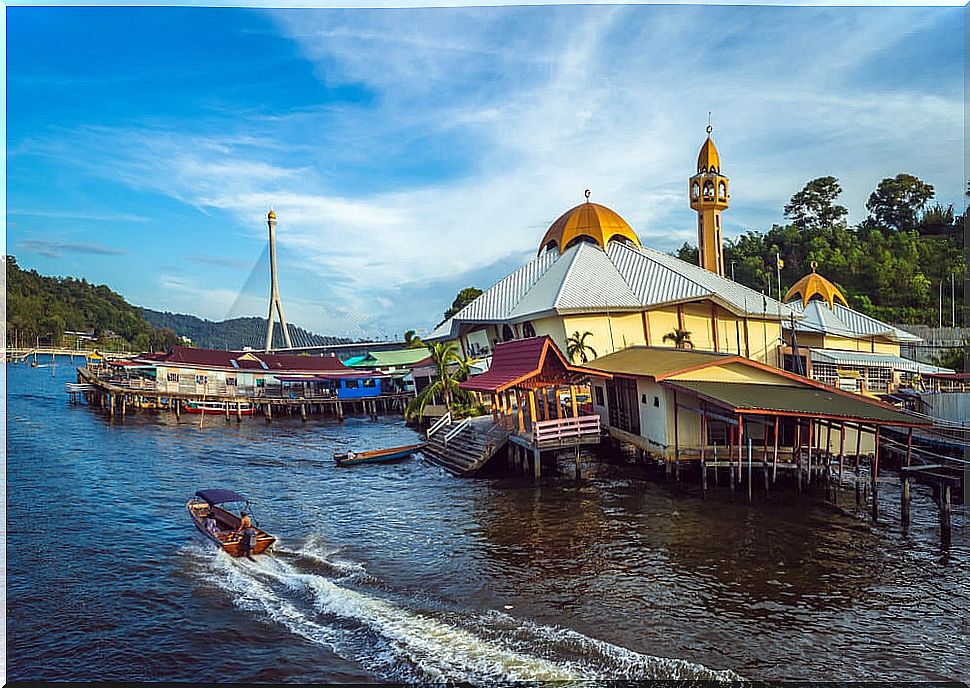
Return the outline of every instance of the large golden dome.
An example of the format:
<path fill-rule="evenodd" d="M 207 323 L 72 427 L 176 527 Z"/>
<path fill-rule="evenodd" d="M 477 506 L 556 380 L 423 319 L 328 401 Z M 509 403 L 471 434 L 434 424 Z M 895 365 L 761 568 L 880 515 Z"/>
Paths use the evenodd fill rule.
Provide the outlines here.
<path fill-rule="evenodd" d="M 616 240 L 631 243 L 639 247 L 641 244 L 636 234 L 624 219 L 610 208 L 588 201 L 567 211 L 552 224 L 545 234 L 540 244 L 539 253 L 546 249 L 558 249 L 560 253 L 581 241 L 590 241 L 605 249 L 609 241 Z"/>
<path fill-rule="evenodd" d="M 784 298 L 785 303 L 799 297 L 805 307 L 812 299 L 817 297 L 826 302 L 831 310 L 835 307 L 833 303 L 837 301 L 848 308 L 848 303 L 841 291 L 832 283 L 822 276 L 816 273 L 817 264 L 814 260 L 811 264 L 812 272 L 802 278 L 789 289 Z"/>

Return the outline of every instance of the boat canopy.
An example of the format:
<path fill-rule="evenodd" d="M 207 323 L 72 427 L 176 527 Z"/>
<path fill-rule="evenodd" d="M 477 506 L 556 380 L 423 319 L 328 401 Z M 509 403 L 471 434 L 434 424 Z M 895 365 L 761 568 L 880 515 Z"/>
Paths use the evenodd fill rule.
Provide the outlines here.
<path fill-rule="evenodd" d="M 196 491 L 195 495 L 204 500 L 211 505 L 215 505 L 229 502 L 238 501 L 243 502 L 247 501 L 245 497 L 231 490 L 225 489 L 204 489 Z"/>

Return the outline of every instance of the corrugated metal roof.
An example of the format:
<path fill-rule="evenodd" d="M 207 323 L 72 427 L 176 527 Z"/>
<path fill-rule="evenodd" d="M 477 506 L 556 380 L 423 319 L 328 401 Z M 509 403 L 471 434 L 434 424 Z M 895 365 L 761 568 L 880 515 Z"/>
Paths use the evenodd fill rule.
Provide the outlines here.
<path fill-rule="evenodd" d="M 923 374 L 944 373 L 954 373 L 952 369 L 944 368 L 922 363 L 894 355 L 865 352 L 844 351 L 827 349 L 814 349 L 810 350 L 811 361 L 839 365 L 880 367 Z"/>
<path fill-rule="evenodd" d="M 659 376 L 713 362 L 725 362 L 738 356 L 726 354 L 659 347 L 633 346 L 598 358 L 584 366 L 601 371 L 624 375 Z"/>
<path fill-rule="evenodd" d="M 896 342 L 917 342 L 922 340 L 917 336 L 837 303 L 831 311 L 822 301 L 812 301 L 805 307 L 800 300 L 794 300 L 788 304 L 794 311 L 802 313 L 803 317 L 795 326 L 796 331 L 828 334 L 858 338 L 863 337 L 883 337 Z"/>
<path fill-rule="evenodd" d="M 461 387 L 468 390 L 484 392 L 497 392 L 508 388 L 519 382 L 523 382 L 541 374 L 549 375 L 588 374 L 597 375 L 597 373 L 568 364 L 556 345 L 548 335 L 504 342 L 495 346 L 489 370 L 460 383 Z"/>
<path fill-rule="evenodd" d="M 508 320 L 508 315 L 519 301 L 523 298 L 539 279 L 557 260 L 567 256 L 571 256 L 575 249 L 572 249 L 561 256 L 555 251 L 546 252 L 531 261 L 496 283 L 454 316 L 455 321 L 498 322 Z"/>
<path fill-rule="evenodd" d="M 877 424 L 894 425 L 931 425 L 928 422 L 857 395 L 818 388 L 724 382 L 680 381 L 667 381 L 662 384 L 700 394 L 723 404 L 734 411 L 762 411 L 806 415 L 821 418 L 850 419 Z"/>
<path fill-rule="evenodd" d="M 369 352 L 363 359 L 354 363 L 345 362 L 345 365 L 375 368 L 380 368 L 396 366 L 410 366 L 420 363 L 429 357 L 428 349 L 423 346 L 419 348 Z"/>

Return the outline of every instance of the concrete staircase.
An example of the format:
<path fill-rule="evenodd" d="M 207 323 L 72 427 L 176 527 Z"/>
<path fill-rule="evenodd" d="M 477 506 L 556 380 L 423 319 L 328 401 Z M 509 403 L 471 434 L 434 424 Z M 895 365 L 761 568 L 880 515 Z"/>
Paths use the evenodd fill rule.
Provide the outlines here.
<path fill-rule="evenodd" d="M 456 423 L 445 422 L 436 428 L 432 426 L 432 432 L 422 452 L 429 461 L 441 466 L 453 474 L 462 477 L 472 476 L 485 466 L 487 462 L 508 443 L 509 430 L 495 423 L 491 416 L 481 416 Z"/>

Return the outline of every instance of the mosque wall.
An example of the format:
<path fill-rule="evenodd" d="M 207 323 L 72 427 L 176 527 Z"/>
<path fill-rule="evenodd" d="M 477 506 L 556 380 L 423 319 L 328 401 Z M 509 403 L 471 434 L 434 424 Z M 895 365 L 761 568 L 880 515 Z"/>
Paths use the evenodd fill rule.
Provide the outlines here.
<path fill-rule="evenodd" d="M 532 325 L 537 336 L 548 335 L 564 355 L 567 349 L 566 344 L 566 330 L 564 318 L 554 316 L 531 321 Z M 596 349 L 598 353 L 600 349 Z"/>
<path fill-rule="evenodd" d="M 561 319 L 565 337 L 572 337 L 575 332 L 583 333 L 588 331 L 592 335 L 585 340 L 596 352 L 599 357 L 634 345 L 646 345 L 641 313 L 612 313 L 566 316 Z M 565 352 L 565 338 L 564 337 L 562 348 Z"/>
<path fill-rule="evenodd" d="M 696 349 L 715 351 L 714 322 L 711 316 L 711 301 L 705 301 L 698 303 L 689 303 L 681 305 L 684 329 L 690 332 L 690 339 Z"/>

